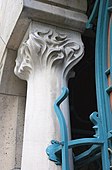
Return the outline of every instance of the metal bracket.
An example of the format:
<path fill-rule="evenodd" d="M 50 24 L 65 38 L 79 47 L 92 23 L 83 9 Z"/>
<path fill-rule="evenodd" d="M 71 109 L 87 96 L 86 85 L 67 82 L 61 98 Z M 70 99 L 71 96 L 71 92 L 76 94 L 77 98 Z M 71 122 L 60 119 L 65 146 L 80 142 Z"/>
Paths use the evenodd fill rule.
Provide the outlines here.
<path fill-rule="evenodd" d="M 95 131 L 95 135 L 92 136 L 96 137 L 97 137 L 97 138 L 102 136 L 102 127 L 100 118 L 98 116 L 98 112 L 94 112 L 90 115 L 90 119 L 93 124 L 94 124 L 93 128 Z"/>
<path fill-rule="evenodd" d="M 61 165 L 61 160 L 60 153 L 57 153 L 59 149 L 62 144 L 62 143 L 55 140 L 52 140 L 51 143 L 51 145 L 47 147 L 46 152 L 49 157 L 49 160 L 54 161 L 56 165 Z"/>

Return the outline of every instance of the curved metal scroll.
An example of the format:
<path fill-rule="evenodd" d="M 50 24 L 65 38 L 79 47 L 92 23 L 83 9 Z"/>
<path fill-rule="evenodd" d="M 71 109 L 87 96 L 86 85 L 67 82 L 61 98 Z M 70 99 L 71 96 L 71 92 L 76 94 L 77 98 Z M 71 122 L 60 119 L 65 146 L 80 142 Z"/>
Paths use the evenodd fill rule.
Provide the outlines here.
<path fill-rule="evenodd" d="M 49 156 L 49 159 L 54 161 L 57 163 L 55 164 L 59 164 L 61 163 L 61 159 L 59 162 L 59 158 L 56 156 L 56 152 L 60 150 L 61 148 L 62 152 L 62 169 L 65 170 L 69 170 L 68 152 L 68 137 L 67 128 L 66 124 L 65 119 L 62 112 L 60 108 L 60 105 L 65 99 L 68 95 L 69 92 L 67 88 L 65 87 L 64 88 L 63 86 L 62 93 L 57 99 L 54 104 L 54 109 L 55 111 L 59 122 L 61 135 L 61 142 L 53 141 L 55 142 L 51 141 L 52 145 L 48 147 L 46 151 Z M 53 156 L 54 154 L 54 158 Z M 52 159 L 53 158 L 55 159 Z"/>
<path fill-rule="evenodd" d="M 67 130 L 66 123 L 63 115 L 60 109 L 60 105 L 67 96 L 68 94 L 68 90 L 65 86 L 63 89 L 62 94 L 56 101 L 54 105 L 54 108 L 58 118 L 60 126 L 61 136 L 61 142 L 55 141 L 51 141 L 52 145 L 48 146 L 47 150 L 46 150 L 50 160 L 54 161 L 58 164 L 62 164 L 62 170 L 69 170 L 68 151 L 68 149 L 84 145 L 93 145 L 90 149 L 75 157 L 74 158 L 75 162 L 77 162 L 80 164 L 87 163 L 88 161 L 92 161 L 96 159 L 100 156 L 101 156 L 102 160 L 102 169 L 105 170 L 110 170 L 112 167 L 112 111 L 112 0 L 96 0 L 96 2 L 92 13 L 89 20 L 86 26 L 90 28 L 95 17 L 98 15 L 97 24 L 96 42 L 95 55 L 95 68 L 96 84 L 97 104 L 98 108 L 98 112 L 95 112 L 91 114 L 90 119 L 93 123 L 94 125 L 93 127 L 95 131 L 95 135 L 91 138 L 85 138 L 68 141 Z M 89 156 L 93 156 L 91 157 L 89 159 Z M 61 155 L 62 157 L 62 162 L 61 159 Z"/>
<path fill-rule="evenodd" d="M 98 117 L 96 112 L 95 112 L 92 114 L 90 119 L 91 119 L 95 126 L 94 126 L 96 134 L 95 135 L 94 134 L 95 138 L 85 138 L 73 140 L 68 141 L 67 127 L 66 124 L 65 119 L 62 112 L 60 108 L 60 105 L 68 95 L 68 90 L 65 86 L 62 90 L 62 93 L 56 101 L 55 100 L 54 109 L 55 111 L 59 122 L 61 135 L 61 142 L 53 140 L 51 141 L 51 145 L 47 147 L 46 152 L 49 157 L 50 160 L 54 161 L 57 165 L 61 165 L 62 162 L 62 170 L 69 170 L 69 164 L 68 153 L 68 149 L 73 148 L 79 146 L 86 145 L 95 144 L 92 148 L 85 152 L 83 154 L 76 157 L 76 161 L 78 161 L 82 160 L 82 156 L 83 158 L 87 158 L 92 151 L 92 153 L 96 152 L 96 150 L 100 148 L 103 143 L 104 142 L 102 137 L 100 137 L 102 133 L 102 126 L 99 118 Z M 61 158 L 60 156 L 61 154 Z M 96 145 L 97 144 L 97 147 Z"/>

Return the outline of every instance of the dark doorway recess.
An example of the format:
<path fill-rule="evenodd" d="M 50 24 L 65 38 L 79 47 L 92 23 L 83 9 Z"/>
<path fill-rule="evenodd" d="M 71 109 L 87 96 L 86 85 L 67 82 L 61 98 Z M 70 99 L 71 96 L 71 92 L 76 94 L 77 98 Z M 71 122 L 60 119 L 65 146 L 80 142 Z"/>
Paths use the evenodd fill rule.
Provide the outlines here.
<path fill-rule="evenodd" d="M 83 58 L 73 69 L 75 72 L 75 77 L 71 79 L 70 79 L 69 83 L 70 95 L 69 94 L 70 100 L 70 109 L 71 123 L 71 127 L 72 139 L 80 138 L 85 137 L 91 137 L 94 133 L 94 132 L 92 128 L 93 125 L 90 120 L 89 117 L 92 112 L 97 111 L 96 97 L 95 78 L 95 46 L 95 39 L 84 35 L 82 37 L 85 47 L 85 54 Z"/>
<path fill-rule="evenodd" d="M 90 32 L 87 31 L 82 37 L 82 40 L 84 44 L 85 48 L 85 53 L 82 59 L 73 69 L 73 70 L 75 73 L 75 77 L 70 79 L 68 84 L 70 93 L 69 95 L 70 109 L 71 129 L 72 139 L 85 138 L 89 137 L 93 137 L 93 136 L 95 133 L 92 127 L 93 127 L 93 125 L 89 118 L 90 114 L 91 114 L 95 111 L 97 111 L 96 91 L 95 82 L 95 36 L 87 36 L 88 34 L 90 35 Z M 77 155 L 91 147 L 89 146 L 83 146 L 74 149 L 74 154 Z M 86 170 L 90 169 L 88 168 L 86 168 Z"/>
<path fill-rule="evenodd" d="M 89 118 L 90 115 L 95 111 L 97 111 L 96 87 L 95 82 L 95 39 L 97 18 L 96 18 L 93 29 L 91 30 L 86 30 L 82 36 L 82 40 L 84 44 L 85 48 L 85 53 L 81 61 L 75 66 L 74 66 L 73 70 L 75 73 L 75 77 L 70 79 L 68 84 L 70 93 L 69 95 L 70 111 L 71 127 L 71 131 L 72 139 L 74 139 L 92 137 L 95 133 L 93 129 L 93 125 Z M 101 157 L 99 159 L 90 163 L 86 165 L 84 164 L 80 166 L 80 161 L 79 164 L 75 163 L 75 169 L 78 170 L 91 170 L 102 169 Z M 75 156 L 90 148 L 92 146 L 82 146 L 73 149 L 74 155 Z M 96 0 L 88 0 L 87 16 L 89 17 L 92 11 L 95 1 Z"/>

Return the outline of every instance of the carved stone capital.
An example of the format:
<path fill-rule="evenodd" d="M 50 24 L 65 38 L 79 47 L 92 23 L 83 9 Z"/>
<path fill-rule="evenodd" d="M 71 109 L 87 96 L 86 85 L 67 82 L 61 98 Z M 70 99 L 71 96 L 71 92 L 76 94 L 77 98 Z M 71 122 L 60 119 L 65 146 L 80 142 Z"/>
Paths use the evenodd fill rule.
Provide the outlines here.
<path fill-rule="evenodd" d="M 18 51 L 18 55 L 16 61 L 15 74 L 22 79 L 27 80 L 32 71 L 38 70 L 49 69 L 51 71 L 55 69 L 61 69 L 61 71 L 64 77 L 66 77 L 68 73 L 71 69 L 82 57 L 84 52 L 84 48 L 82 43 L 79 43 L 75 41 L 75 39 L 64 33 L 62 33 L 51 28 L 47 31 L 42 31 L 40 30 L 29 33 L 29 36 L 27 40 L 22 43 Z"/>

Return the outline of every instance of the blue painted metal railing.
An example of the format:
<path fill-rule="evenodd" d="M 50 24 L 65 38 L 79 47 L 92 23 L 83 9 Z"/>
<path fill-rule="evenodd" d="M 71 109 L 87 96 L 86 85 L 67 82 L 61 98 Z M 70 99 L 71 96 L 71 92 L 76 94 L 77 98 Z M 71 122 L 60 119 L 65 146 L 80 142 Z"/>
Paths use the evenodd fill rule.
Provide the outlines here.
<path fill-rule="evenodd" d="M 52 139 L 51 144 L 46 150 L 46 151 L 49 157 L 49 159 L 53 161 L 58 165 L 62 164 L 62 170 L 70 170 L 69 164 L 68 153 L 68 149 L 84 145 L 92 145 L 91 148 L 77 156 L 74 157 L 75 162 L 77 162 L 81 165 L 85 164 L 92 161 L 97 160 L 100 156 L 102 160 L 102 169 L 104 170 L 108 170 L 112 169 L 112 113 L 112 59 L 112 13 L 111 15 L 112 7 L 112 0 L 96 0 L 93 10 L 93 11 L 89 19 L 87 24 L 87 28 L 92 28 L 93 22 L 96 16 L 98 16 L 97 23 L 96 43 L 95 56 L 95 66 L 96 86 L 97 102 L 98 112 L 95 112 L 90 115 L 90 119 L 93 123 L 94 125 L 93 127 L 95 131 L 95 135 L 91 138 L 85 138 L 68 141 L 67 128 L 66 124 L 65 119 L 62 112 L 61 113 L 60 105 L 63 101 L 68 95 L 68 89 L 64 86 L 62 93 L 59 98 L 55 101 L 54 108 L 59 121 L 61 134 L 61 142 L 53 140 Z"/>
<path fill-rule="evenodd" d="M 104 142 L 103 138 L 102 137 L 102 125 L 100 120 L 98 117 L 98 113 L 95 112 L 91 114 L 90 118 L 92 122 L 93 122 L 95 126 L 92 128 L 94 128 L 96 133 L 95 132 L 94 138 L 85 138 L 73 140 L 68 141 L 67 128 L 66 124 L 65 119 L 60 108 L 60 105 L 63 101 L 68 95 L 68 90 L 65 86 L 62 90 L 62 94 L 59 97 L 55 102 L 54 107 L 56 113 L 59 121 L 61 134 L 61 142 L 53 140 L 51 141 L 51 145 L 47 147 L 46 152 L 48 155 L 50 160 L 54 161 L 57 165 L 60 165 L 62 162 L 62 170 L 70 170 L 69 165 L 68 153 L 68 149 L 69 149 L 80 146 L 85 145 L 95 144 L 90 149 L 82 154 L 78 155 L 80 156 L 75 157 L 75 161 L 79 161 L 91 155 L 91 153 L 94 153 L 98 151 L 101 146 Z M 100 136 L 101 134 L 101 138 Z"/>

